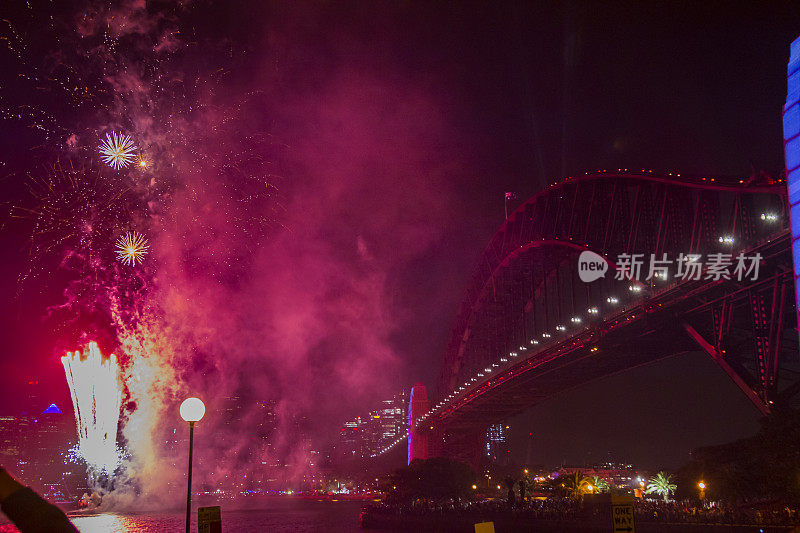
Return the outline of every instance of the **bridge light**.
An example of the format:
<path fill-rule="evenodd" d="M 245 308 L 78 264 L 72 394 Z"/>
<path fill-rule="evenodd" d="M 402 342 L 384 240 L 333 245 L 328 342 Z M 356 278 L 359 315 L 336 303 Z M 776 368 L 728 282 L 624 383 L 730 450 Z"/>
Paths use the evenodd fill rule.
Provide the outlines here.
<path fill-rule="evenodd" d="M 590 348 L 590 352 L 593 353 L 597 352 L 600 349 L 596 346 L 594 346 Z"/>
<path fill-rule="evenodd" d="M 726 236 L 720 236 L 718 240 L 721 244 L 731 245 L 734 244 L 734 239 L 733 237 L 729 235 L 724 235 Z"/>
<path fill-rule="evenodd" d="M 504 363 L 509 361 L 508 360 L 508 359 L 504 357 L 505 358 L 501 358 L 500 361 Z"/>
<path fill-rule="evenodd" d="M 530 344 L 534 345 L 538 344 L 538 341 L 534 339 L 530 341 Z"/>
<path fill-rule="evenodd" d="M 543 333 L 542 336 L 544 338 L 549 338 L 552 336 L 548 333 Z"/>
<path fill-rule="evenodd" d="M 556 328 L 557 330 L 562 331 L 562 332 L 566 330 L 566 327 L 563 325 L 557 325 Z"/>
<path fill-rule="evenodd" d="M 587 310 L 587 311 L 590 315 L 591 314 L 595 315 L 599 313 L 599 311 L 597 307 L 592 307 Z"/>
<path fill-rule="evenodd" d="M 629 286 L 629 291 L 636 292 L 636 293 L 641 292 L 642 288 L 641 286 L 632 284 L 632 285 Z"/>
<path fill-rule="evenodd" d="M 572 317 L 571 320 L 574 323 L 581 323 L 582 321 L 583 320 L 579 317 Z"/>
<path fill-rule="evenodd" d="M 618 299 L 614 297 L 609 297 L 606 299 L 607 303 L 613 304 L 617 304 L 618 303 Z"/>
<path fill-rule="evenodd" d="M 769 222 L 774 222 L 778 220 L 778 215 L 773 213 L 762 213 L 761 216 L 761 220 Z"/>

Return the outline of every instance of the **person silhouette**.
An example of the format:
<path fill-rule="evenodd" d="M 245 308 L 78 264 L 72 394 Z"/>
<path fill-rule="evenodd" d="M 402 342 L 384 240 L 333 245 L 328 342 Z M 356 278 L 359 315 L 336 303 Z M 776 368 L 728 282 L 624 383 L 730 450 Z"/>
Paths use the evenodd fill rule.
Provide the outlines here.
<path fill-rule="evenodd" d="M 0 507 L 5 515 L 14 523 L 21 533 L 78 533 L 78 531 L 65 515 L 62 510 L 46 501 L 31 489 L 21 484 L 0 466 Z"/>

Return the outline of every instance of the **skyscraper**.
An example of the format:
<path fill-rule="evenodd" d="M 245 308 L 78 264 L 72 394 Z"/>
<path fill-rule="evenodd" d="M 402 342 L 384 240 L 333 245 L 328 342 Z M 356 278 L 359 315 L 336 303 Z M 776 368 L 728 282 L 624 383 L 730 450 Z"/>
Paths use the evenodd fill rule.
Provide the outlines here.
<path fill-rule="evenodd" d="M 485 441 L 485 455 L 490 462 L 497 464 L 507 464 L 510 457 L 510 445 L 509 447 L 510 426 L 503 424 L 493 424 L 487 429 Z"/>
<path fill-rule="evenodd" d="M 405 435 L 408 427 L 408 394 L 407 389 L 403 389 L 390 399 L 382 401 L 377 409 L 366 414 L 346 422 L 340 429 L 339 441 L 337 447 L 340 456 L 365 457 L 375 454 L 386 445 Z"/>

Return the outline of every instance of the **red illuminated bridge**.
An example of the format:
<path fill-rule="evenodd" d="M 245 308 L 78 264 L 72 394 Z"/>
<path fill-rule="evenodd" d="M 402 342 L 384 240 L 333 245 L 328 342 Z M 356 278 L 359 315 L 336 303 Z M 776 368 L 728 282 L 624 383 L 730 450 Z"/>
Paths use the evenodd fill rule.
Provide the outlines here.
<path fill-rule="evenodd" d="M 680 353 L 701 350 L 713 358 L 763 414 L 793 397 L 800 388 L 797 337 L 785 183 L 763 175 L 748 179 L 690 178 L 642 173 L 602 172 L 562 181 L 538 193 L 518 208 L 493 236 L 478 265 L 464 299 L 443 361 L 436 404 L 416 421 L 419 430 L 428 432 L 431 452 L 475 462 L 488 426 L 513 416 L 555 394 L 602 377 Z M 708 279 L 705 268 L 700 280 L 676 278 L 676 261 L 680 254 L 702 254 L 705 263 L 709 254 L 732 254 L 731 279 Z M 605 277 L 587 284 L 578 277 L 578 256 L 585 250 L 596 252 L 612 264 Z M 640 280 L 615 279 L 614 265 L 621 254 L 645 254 Z M 733 274 L 737 255 L 761 255 L 757 280 L 752 273 L 740 280 Z M 647 279 L 650 254 L 673 260 L 668 276 Z"/>

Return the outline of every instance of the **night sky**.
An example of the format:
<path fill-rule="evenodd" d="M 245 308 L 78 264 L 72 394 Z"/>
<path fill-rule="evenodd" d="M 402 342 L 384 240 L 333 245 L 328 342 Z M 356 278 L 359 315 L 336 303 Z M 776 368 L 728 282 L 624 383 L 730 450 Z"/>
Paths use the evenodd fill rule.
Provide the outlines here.
<path fill-rule="evenodd" d="M 91 148 L 104 120 L 149 134 L 152 147 L 168 143 L 142 125 L 141 116 L 115 101 L 106 108 L 80 107 L 57 91 L 45 94 L 25 90 L 17 75 L 33 63 L 42 75 L 68 53 L 58 34 L 83 24 L 110 25 L 128 12 L 126 31 L 135 37 L 156 33 L 171 59 L 163 61 L 167 77 L 214 80 L 214 71 L 223 72 L 207 107 L 220 117 L 236 109 L 236 135 L 249 129 L 270 140 L 266 155 L 280 179 L 276 224 L 255 239 L 246 232 L 247 212 L 223 201 L 187 199 L 174 213 L 203 212 L 203 228 L 162 229 L 153 243 L 162 268 L 156 278 L 174 277 L 177 290 L 190 291 L 208 322 L 220 319 L 246 338 L 246 350 L 230 349 L 237 336 L 211 332 L 208 343 L 221 351 L 200 347 L 179 376 L 212 375 L 226 357 L 232 392 L 252 368 L 271 377 L 247 383 L 245 395 L 260 396 L 267 388 L 310 417 L 321 438 L 336 425 L 419 380 L 435 389 L 439 366 L 468 277 L 488 240 L 502 222 L 504 192 L 516 191 L 519 203 L 561 177 L 596 169 L 625 168 L 694 174 L 746 176 L 759 169 L 778 174 L 783 168 L 781 109 L 785 96 L 789 43 L 800 34 L 800 13 L 795 2 L 711 3 L 568 2 L 563 4 L 514 2 L 228 2 L 125 2 L 113 9 L 98 1 L 51 7 L 47 2 L 6 2 L 0 11 L 33 42 L 23 62 L 1 43 L 0 99 L 1 301 L 0 411 L 23 409 L 25 382 L 38 378 L 59 405 L 68 406 L 69 397 L 58 357 L 68 344 L 45 309 L 60 303 L 68 273 L 59 267 L 62 251 L 45 259 L 47 275 L 19 280 L 28 267 L 31 221 L 12 217 L 15 207 L 31 205 L 25 177 L 68 155 L 70 133 Z M 513 420 L 515 458 L 532 463 L 580 463 L 615 458 L 651 468 L 680 466 L 694 447 L 742 438 L 756 431 L 758 413 L 715 365 L 700 354 L 687 354 L 568 391 Z M 159 91 L 153 117 L 182 113 L 185 131 L 204 127 L 191 102 L 203 93 L 186 90 L 181 109 L 167 111 L 166 96 Z M 44 110 L 57 125 L 47 137 L 27 119 L 13 117 L 21 105 Z M 216 252 L 195 262 L 171 260 L 213 234 Z M 203 150 L 221 159 L 229 146 L 209 135 Z M 36 19 L 59 21 L 58 32 L 36 27 Z M 196 276 L 225 288 L 197 290 Z M 235 177 L 217 189 L 226 193 L 237 185 Z M 229 239 L 217 230 L 236 225 Z M 232 269 L 227 259 L 247 255 Z M 169 169 L 180 169 L 185 160 L 173 160 Z M 227 109 L 228 99 L 247 102 Z M 91 39 L 97 28 L 81 29 Z"/>

